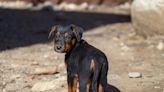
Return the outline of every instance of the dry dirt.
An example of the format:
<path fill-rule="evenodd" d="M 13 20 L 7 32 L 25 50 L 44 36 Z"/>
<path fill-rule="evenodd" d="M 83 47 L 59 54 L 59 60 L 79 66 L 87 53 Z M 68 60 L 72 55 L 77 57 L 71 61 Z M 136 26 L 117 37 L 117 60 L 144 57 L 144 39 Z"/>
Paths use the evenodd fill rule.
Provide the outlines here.
<path fill-rule="evenodd" d="M 0 9 L 0 92 L 29 92 L 33 91 L 35 92 L 41 90 L 44 92 L 67 92 L 66 77 L 66 72 L 64 67 L 64 54 L 54 53 L 52 41 L 47 38 L 49 30 L 52 25 L 59 24 L 67 24 L 71 23 L 82 26 L 85 30 L 83 38 L 89 43 L 94 46 L 98 48 L 104 52 L 108 58 L 109 62 L 108 83 L 110 84 L 111 92 L 164 92 L 164 36 L 160 36 L 150 37 L 146 38 L 138 35 L 136 35 L 131 23 L 129 15 L 123 14 L 118 12 L 114 14 L 111 8 L 109 12 L 103 8 L 105 12 L 75 12 L 53 11 L 46 10 L 38 11 L 24 10 L 20 10 Z M 40 75 L 34 74 L 36 68 L 55 67 L 59 66 L 63 67 L 57 73 L 51 74 L 42 74 Z M 131 72 L 138 72 L 142 74 L 142 77 L 138 78 L 129 78 L 128 73 Z"/>

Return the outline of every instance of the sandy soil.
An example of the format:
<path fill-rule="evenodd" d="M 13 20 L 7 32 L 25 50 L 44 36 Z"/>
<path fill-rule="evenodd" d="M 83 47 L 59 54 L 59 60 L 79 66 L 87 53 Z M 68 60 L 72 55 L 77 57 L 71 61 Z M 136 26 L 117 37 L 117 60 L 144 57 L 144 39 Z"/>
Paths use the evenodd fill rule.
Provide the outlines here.
<path fill-rule="evenodd" d="M 108 11 L 103 8 L 105 12 L 76 12 L 54 11 L 42 11 L 20 10 L 0 9 L 0 74 L 0 92 L 35 92 L 39 91 L 48 92 L 66 92 L 67 88 L 66 81 L 66 72 L 64 66 L 58 73 L 50 74 L 42 74 L 40 75 L 34 74 L 36 68 L 50 67 L 63 66 L 64 64 L 64 54 L 60 54 L 53 51 L 53 45 L 51 41 L 47 37 L 51 26 L 57 24 L 67 24 L 72 23 L 83 27 L 85 30 L 83 38 L 89 43 L 98 48 L 104 52 L 108 58 L 109 62 L 108 83 L 110 84 L 111 92 L 164 92 L 164 48 L 162 44 L 164 43 L 164 36 L 160 36 L 144 38 L 144 37 L 137 35 L 136 36 L 130 20 L 130 16 L 119 12 L 113 13 L 112 9 Z M 129 78 L 128 73 L 130 72 L 137 72 L 143 75 L 139 78 Z"/>

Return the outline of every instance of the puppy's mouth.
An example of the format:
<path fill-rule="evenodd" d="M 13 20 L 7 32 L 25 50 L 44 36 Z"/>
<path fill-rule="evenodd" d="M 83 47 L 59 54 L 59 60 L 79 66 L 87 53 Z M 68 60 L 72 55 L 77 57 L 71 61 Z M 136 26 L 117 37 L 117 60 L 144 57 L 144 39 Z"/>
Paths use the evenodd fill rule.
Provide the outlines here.
<path fill-rule="evenodd" d="M 65 50 L 63 49 L 57 49 L 55 48 L 54 50 L 59 53 L 65 53 Z"/>

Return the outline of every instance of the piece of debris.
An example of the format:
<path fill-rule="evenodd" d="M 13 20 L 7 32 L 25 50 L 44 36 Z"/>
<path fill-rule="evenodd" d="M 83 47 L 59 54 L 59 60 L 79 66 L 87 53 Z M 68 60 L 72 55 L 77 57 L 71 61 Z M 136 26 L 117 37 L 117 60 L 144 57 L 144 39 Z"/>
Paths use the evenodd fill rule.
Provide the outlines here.
<path fill-rule="evenodd" d="M 154 86 L 155 89 L 159 89 L 161 87 L 159 86 Z"/>
<path fill-rule="evenodd" d="M 126 52 L 131 50 L 132 49 L 123 43 L 119 44 L 123 47 L 121 47 L 122 51 L 125 51 Z"/>
<path fill-rule="evenodd" d="M 141 78 L 142 76 L 142 74 L 138 72 L 129 72 L 128 74 L 129 78 Z"/>
<path fill-rule="evenodd" d="M 164 48 L 164 43 L 163 42 L 159 42 L 156 48 L 159 50 L 163 50 Z"/>
<path fill-rule="evenodd" d="M 30 64 L 32 65 L 39 65 L 39 63 L 35 61 Z"/>

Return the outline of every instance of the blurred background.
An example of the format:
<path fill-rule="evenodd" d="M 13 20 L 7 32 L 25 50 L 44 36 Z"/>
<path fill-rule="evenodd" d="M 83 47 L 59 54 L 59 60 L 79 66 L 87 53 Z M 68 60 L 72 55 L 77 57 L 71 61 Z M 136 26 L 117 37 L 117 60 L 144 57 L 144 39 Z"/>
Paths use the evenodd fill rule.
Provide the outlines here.
<path fill-rule="evenodd" d="M 64 61 L 64 54 L 54 52 L 53 47 L 53 43 L 51 39 L 48 39 L 48 35 L 51 27 L 54 25 L 64 25 L 73 24 L 80 26 L 84 29 L 84 34 L 83 39 L 87 41 L 87 42 L 103 51 L 106 55 L 109 61 L 108 81 L 111 92 L 164 92 L 164 21 L 164 0 L 0 0 L 0 92 L 67 92 L 66 71 Z"/>

